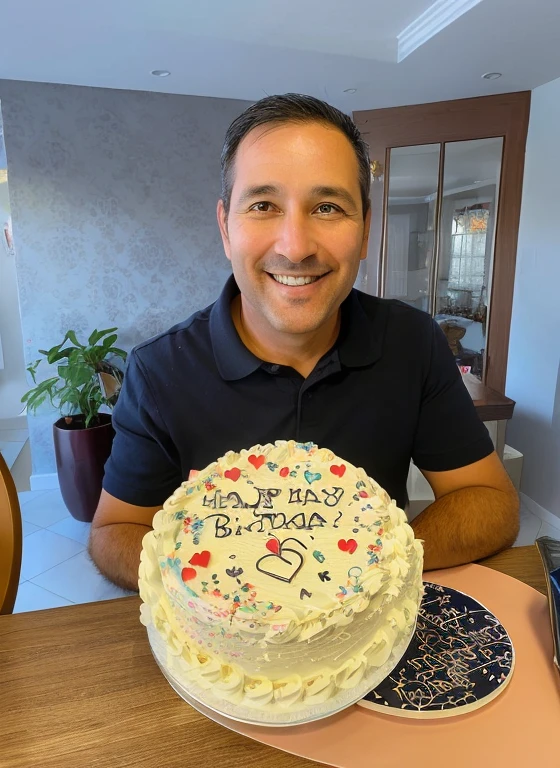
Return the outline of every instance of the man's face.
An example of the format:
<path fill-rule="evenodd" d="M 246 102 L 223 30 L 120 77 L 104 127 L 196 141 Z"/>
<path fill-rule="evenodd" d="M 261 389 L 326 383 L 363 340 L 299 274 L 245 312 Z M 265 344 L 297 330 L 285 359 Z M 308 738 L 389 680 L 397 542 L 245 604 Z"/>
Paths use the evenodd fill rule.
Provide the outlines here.
<path fill-rule="evenodd" d="M 218 220 L 227 258 L 231 260 L 233 272 L 243 298 L 243 312 L 249 321 L 265 324 L 262 329 L 291 334 L 304 334 L 316 331 L 335 315 L 351 289 L 356 277 L 360 260 L 366 257 L 369 215 L 364 222 L 358 176 L 358 163 L 352 146 L 342 132 L 319 123 L 267 125 L 253 130 L 241 142 L 236 155 L 230 209 L 227 217 L 221 200 L 218 205 Z"/>

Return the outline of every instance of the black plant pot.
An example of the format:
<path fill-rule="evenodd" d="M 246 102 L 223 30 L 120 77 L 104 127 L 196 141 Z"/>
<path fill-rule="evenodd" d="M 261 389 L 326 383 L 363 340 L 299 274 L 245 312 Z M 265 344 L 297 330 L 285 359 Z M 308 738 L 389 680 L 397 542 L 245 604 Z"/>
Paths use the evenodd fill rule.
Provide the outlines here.
<path fill-rule="evenodd" d="M 53 432 L 57 469 L 61 493 L 65 504 L 71 515 L 79 521 L 90 522 L 93 518 L 101 494 L 104 466 L 110 454 L 114 435 L 110 414 L 99 414 L 99 426 L 85 428 L 85 421 L 82 415 L 60 418 L 53 426 Z"/>

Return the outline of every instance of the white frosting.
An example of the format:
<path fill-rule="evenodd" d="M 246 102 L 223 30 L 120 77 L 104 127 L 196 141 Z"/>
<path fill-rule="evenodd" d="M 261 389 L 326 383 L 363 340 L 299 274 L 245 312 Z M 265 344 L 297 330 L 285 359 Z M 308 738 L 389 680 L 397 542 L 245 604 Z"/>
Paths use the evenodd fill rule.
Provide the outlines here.
<path fill-rule="evenodd" d="M 393 649 L 414 626 L 422 594 L 422 547 L 407 522 L 405 514 L 364 471 L 311 444 L 278 441 L 275 445 L 256 446 L 239 454 L 231 452 L 199 473 L 195 480 L 183 483 L 154 517 L 153 530 L 144 538 L 139 577 L 142 623 L 153 626 L 166 641 L 168 670 L 186 687 L 190 681 L 229 702 L 266 710 L 294 710 L 325 702 L 341 690 L 355 688 L 371 668 L 385 665 Z"/>

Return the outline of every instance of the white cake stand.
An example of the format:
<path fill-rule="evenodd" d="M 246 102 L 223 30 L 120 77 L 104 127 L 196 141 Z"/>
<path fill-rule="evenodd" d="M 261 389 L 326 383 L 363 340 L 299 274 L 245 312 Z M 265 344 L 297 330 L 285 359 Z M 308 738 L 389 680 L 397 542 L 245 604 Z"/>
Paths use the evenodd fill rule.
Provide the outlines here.
<path fill-rule="evenodd" d="M 328 717 L 358 702 L 371 690 L 381 683 L 394 669 L 405 653 L 415 632 L 415 625 L 397 646 L 395 646 L 388 660 L 383 666 L 375 668 L 366 675 L 355 688 L 341 691 L 324 703 L 305 706 L 303 702 L 298 710 L 272 712 L 231 703 L 214 695 L 211 690 L 203 689 L 192 683 L 187 686 L 177 680 L 169 668 L 167 662 L 168 653 L 165 641 L 151 623 L 147 628 L 149 642 L 155 659 L 172 688 L 188 703 L 196 708 L 196 702 L 218 714 L 239 722 L 257 725 L 278 727 L 291 726 L 310 722 Z"/>

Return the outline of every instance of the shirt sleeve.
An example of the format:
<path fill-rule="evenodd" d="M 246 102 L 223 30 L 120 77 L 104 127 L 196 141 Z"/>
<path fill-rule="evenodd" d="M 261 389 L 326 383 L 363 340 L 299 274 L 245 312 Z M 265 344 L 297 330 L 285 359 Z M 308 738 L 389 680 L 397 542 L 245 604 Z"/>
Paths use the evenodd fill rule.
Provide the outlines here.
<path fill-rule="evenodd" d="M 420 412 L 412 452 L 412 459 L 418 468 L 428 471 L 447 471 L 468 465 L 484 458 L 492 453 L 494 447 L 485 424 L 480 420 L 444 334 L 436 321 L 431 320 L 431 343 L 430 364 L 424 380 Z"/>
<path fill-rule="evenodd" d="M 112 419 L 115 433 L 111 454 L 105 465 L 103 488 L 114 497 L 131 504 L 148 507 L 162 504 L 182 483 L 180 458 L 160 415 L 140 361 L 134 349 L 130 356 L 118 400 L 113 411 Z"/>

